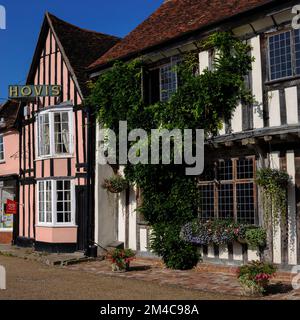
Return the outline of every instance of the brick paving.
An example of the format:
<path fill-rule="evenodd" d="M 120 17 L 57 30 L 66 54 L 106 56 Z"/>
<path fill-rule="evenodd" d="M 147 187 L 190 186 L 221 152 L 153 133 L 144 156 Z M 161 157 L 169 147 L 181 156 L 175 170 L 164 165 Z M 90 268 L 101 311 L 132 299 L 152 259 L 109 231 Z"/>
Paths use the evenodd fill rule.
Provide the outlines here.
<path fill-rule="evenodd" d="M 166 285 L 191 290 L 196 290 L 206 292 L 222 294 L 230 296 L 242 296 L 243 294 L 239 283 L 235 275 L 236 268 L 220 268 L 212 266 L 200 265 L 193 270 L 185 271 L 179 271 L 166 269 L 160 261 L 149 259 L 137 259 L 132 263 L 130 271 L 125 273 L 116 273 L 111 271 L 111 267 L 109 261 L 98 261 L 83 263 L 65 267 L 71 270 L 75 270 L 106 276 L 123 278 L 148 282 L 154 282 L 160 285 Z M 278 279 L 273 280 L 269 294 L 261 299 L 274 300 L 300 300 L 300 290 L 292 290 L 291 282 L 284 279 L 285 278 L 281 275 L 280 279 L 283 279 L 283 282 Z"/>

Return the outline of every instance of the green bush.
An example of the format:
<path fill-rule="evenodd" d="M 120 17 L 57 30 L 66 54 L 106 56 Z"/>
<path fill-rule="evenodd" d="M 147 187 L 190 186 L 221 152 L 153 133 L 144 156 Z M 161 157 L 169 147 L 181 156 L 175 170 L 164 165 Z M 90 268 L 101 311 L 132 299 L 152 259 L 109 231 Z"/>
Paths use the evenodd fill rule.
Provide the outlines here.
<path fill-rule="evenodd" d="M 163 260 L 166 266 L 171 269 L 182 270 L 186 270 L 191 269 L 196 266 L 200 259 L 200 256 L 198 252 L 197 247 L 191 244 L 187 243 L 180 238 L 180 233 L 181 227 L 176 225 L 168 224 L 157 224 L 153 226 L 153 231 L 151 239 L 151 249 L 159 255 Z"/>
<path fill-rule="evenodd" d="M 238 271 L 238 277 L 244 276 L 248 275 L 251 279 L 255 279 L 256 276 L 260 274 L 266 274 L 271 276 L 275 274 L 276 272 L 276 268 L 273 264 L 261 262 L 259 261 L 254 261 L 249 264 L 241 267 L 240 267 Z"/>

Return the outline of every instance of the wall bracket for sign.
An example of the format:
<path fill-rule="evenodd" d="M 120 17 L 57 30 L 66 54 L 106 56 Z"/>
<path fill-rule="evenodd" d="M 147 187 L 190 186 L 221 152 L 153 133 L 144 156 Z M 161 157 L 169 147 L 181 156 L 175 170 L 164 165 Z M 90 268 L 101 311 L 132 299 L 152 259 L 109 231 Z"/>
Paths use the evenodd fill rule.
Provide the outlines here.
<path fill-rule="evenodd" d="M 10 85 L 9 88 L 9 99 L 14 99 L 24 101 L 34 101 L 36 97 L 37 98 L 50 97 L 55 97 L 57 98 L 61 96 L 62 92 L 62 86 L 58 85 Z"/>

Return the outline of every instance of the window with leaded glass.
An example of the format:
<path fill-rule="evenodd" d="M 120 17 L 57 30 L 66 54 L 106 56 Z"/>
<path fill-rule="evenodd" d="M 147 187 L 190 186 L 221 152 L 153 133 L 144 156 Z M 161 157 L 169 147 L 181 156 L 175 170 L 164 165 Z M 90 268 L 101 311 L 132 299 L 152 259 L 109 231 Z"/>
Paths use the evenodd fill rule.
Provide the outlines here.
<path fill-rule="evenodd" d="M 256 211 L 257 204 L 256 199 L 255 170 L 256 162 L 254 157 L 244 157 L 246 158 L 234 159 L 220 160 L 213 165 L 206 168 L 200 182 L 200 193 L 201 197 L 200 212 L 201 219 L 206 220 L 218 218 L 219 219 L 228 219 L 247 224 L 257 224 Z M 212 176 L 211 172 L 214 172 L 214 177 Z M 209 171 L 209 175 L 205 173 Z"/>
<path fill-rule="evenodd" d="M 280 33 L 274 34 L 269 36 L 268 40 L 269 64 L 269 79 L 272 80 L 282 79 L 296 75 L 300 75 L 300 30 L 289 30 Z"/>

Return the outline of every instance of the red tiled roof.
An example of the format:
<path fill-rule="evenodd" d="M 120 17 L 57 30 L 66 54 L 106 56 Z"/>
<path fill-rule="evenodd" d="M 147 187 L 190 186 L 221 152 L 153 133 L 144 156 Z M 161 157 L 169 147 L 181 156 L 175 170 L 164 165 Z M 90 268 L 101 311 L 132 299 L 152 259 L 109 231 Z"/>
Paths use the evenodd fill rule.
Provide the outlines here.
<path fill-rule="evenodd" d="M 90 65 L 90 69 L 96 68 L 110 61 L 138 53 L 148 48 L 155 46 L 182 35 L 234 16 L 258 7 L 276 1 L 274 0 L 167 0 L 147 19 L 128 35 L 92 64 Z"/>

